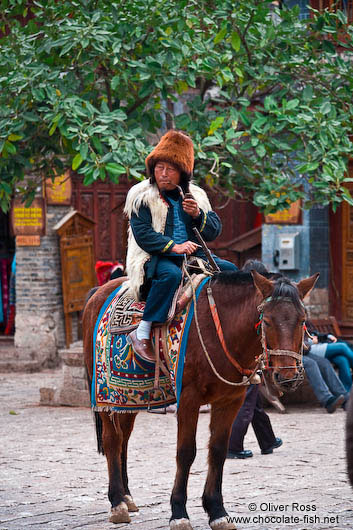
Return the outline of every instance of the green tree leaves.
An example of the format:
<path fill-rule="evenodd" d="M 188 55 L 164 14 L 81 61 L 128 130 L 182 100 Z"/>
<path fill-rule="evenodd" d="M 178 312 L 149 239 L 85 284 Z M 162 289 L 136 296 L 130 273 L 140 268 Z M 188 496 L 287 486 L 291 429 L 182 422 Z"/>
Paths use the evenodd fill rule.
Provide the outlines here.
<path fill-rule="evenodd" d="M 166 126 L 181 128 L 192 136 L 195 146 L 195 178 L 234 194 L 235 189 L 268 212 L 288 206 L 288 202 L 304 197 L 311 203 L 338 205 L 341 200 L 352 201 L 347 186 L 347 163 L 352 151 L 351 137 L 353 108 L 350 102 L 353 89 L 352 51 L 353 33 L 342 12 L 317 14 L 311 19 L 299 21 L 297 8 L 278 10 L 270 0 L 259 2 L 242 1 L 202 2 L 195 0 L 164 0 L 162 6 L 155 0 L 76 2 L 50 0 L 29 4 L 24 0 L 17 0 L 4 5 L 3 19 L 10 31 L 1 39 L 0 78 L 0 206 L 5 211 L 15 189 L 29 199 L 42 177 L 69 167 L 83 175 L 85 184 L 108 178 L 117 183 L 124 173 L 130 178 L 143 178 L 145 158 L 150 150 L 150 138 L 156 138 Z M 37 183 L 23 184 L 24 174 L 37 175 Z M 25 9 L 30 20 L 25 26 L 18 21 Z M 345 28 L 347 38 L 339 40 L 341 28 Z M 337 53 L 335 45 L 338 41 L 345 54 Z"/>

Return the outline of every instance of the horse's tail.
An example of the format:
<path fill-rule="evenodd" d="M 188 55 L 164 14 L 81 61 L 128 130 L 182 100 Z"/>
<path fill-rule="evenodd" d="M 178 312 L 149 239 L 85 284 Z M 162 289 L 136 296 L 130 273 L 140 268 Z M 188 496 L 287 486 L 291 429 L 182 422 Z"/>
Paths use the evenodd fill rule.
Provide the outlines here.
<path fill-rule="evenodd" d="M 102 421 L 98 412 L 94 412 L 95 419 L 95 423 L 97 442 L 97 449 L 98 453 L 104 455 L 103 443 L 102 438 Z M 86 376 L 89 390 L 91 389 L 92 381 L 88 373 L 87 368 L 86 371 Z"/>
<path fill-rule="evenodd" d="M 98 412 L 95 412 L 95 422 L 97 441 L 97 449 L 98 453 L 104 455 L 103 443 L 102 436 L 102 421 L 100 416 Z"/>

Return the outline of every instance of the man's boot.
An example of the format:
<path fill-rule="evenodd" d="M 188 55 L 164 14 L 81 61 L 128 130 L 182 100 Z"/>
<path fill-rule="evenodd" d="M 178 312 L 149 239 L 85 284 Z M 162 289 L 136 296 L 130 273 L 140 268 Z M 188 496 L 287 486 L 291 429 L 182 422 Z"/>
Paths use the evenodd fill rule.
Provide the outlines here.
<path fill-rule="evenodd" d="M 136 333 L 136 329 L 128 335 L 127 340 L 129 344 L 131 344 L 135 352 L 141 357 L 145 360 L 149 361 L 154 363 L 156 361 L 155 354 L 152 344 L 151 339 L 146 339 L 138 340 Z"/>

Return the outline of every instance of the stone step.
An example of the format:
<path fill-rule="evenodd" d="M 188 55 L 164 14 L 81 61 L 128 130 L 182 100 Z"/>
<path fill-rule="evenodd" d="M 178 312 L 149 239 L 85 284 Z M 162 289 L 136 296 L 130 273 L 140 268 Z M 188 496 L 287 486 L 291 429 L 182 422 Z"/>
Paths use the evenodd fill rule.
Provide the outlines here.
<path fill-rule="evenodd" d="M 17 372 L 25 372 L 32 373 L 41 370 L 41 363 L 20 351 L 14 346 L 14 337 L 8 336 L 0 336 L 0 373 Z"/>
<path fill-rule="evenodd" d="M 23 360 L 5 359 L 5 360 L 1 358 L 1 351 L 0 353 L 0 373 L 21 372 L 33 373 L 41 370 L 41 362 L 34 360 Z"/>

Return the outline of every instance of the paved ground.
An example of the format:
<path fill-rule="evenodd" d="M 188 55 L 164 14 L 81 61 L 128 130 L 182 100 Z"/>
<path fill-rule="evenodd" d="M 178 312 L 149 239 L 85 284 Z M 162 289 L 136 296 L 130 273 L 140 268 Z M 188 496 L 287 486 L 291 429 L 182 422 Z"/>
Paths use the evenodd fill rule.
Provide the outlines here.
<path fill-rule="evenodd" d="M 49 371 L 41 374 L 0 374 L 0 417 L 1 433 L 0 456 L 0 530 L 38 529 L 135 530 L 167 530 L 169 515 L 169 497 L 174 477 L 175 459 L 176 420 L 172 414 L 157 417 L 142 412 L 137 419 L 130 446 L 130 487 L 141 512 L 133 516 L 132 524 L 114 525 L 108 522 L 107 477 L 105 459 L 96 453 L 95 435 L 90 410 L 82 408 L 52 408 L 39 406 L 39 387 L 54 385 L 59 372 Z M 238 529 L 353 529 L 353 492 L 347 482 L 344 452 L 344 426 L 345 414 L 341 409 L 331 416 L 319 408 L 289 408 L 289 414 L 283 415 L 269 411 L 276 435 L 283 437 L 283 446 L 272 455 L 261 455 L 251 428 L 246 439 L 246 448 L 253 449 L 254 457 L 245 461 L 231 460 L 226 461 L 223 492 L 227 508 L 232 516 L 248 518 L 238 522 Z M 190 478 L 188 507 L 194 530 L 209 529 L 200 501 L 205 477 L 209 414 L 200 414 L 197 446 L 198 453 Z"/>

